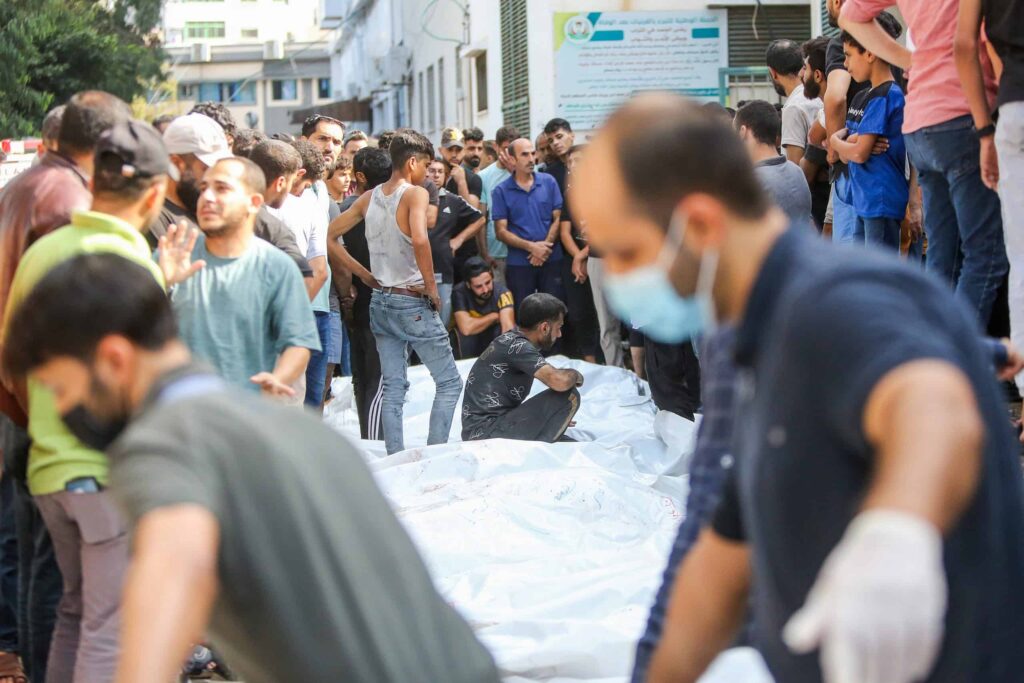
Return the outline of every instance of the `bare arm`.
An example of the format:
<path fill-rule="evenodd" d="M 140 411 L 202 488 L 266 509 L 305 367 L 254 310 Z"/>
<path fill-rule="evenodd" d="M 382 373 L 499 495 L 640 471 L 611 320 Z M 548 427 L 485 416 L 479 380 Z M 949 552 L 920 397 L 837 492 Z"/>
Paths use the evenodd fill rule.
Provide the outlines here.
<path fill-rule="evenodd" d="M 309 349 L 294 346 L 286 348 L 279 356 L 272 374 L 283 384 L 289 386 L 295 383 L 305 372 L 311 354 Z"/>
<path fill-rule="evenodd" d="M 786 158 L 790 161 L 799 165 L 804 153 L 804 148 L 794 145 L 785 145 L 783 146 Z"/>
<path fill-rule="evenodd" d="M 827 76 L 827 89 L 824 96 L 824 107 L 826 118 L 826 138 L 829 138 L 838 131 L 846 127 L 847 101 L 847 94 L 852 81 L 850 74 L 842 69 L 835 69 Z"/>
<path fill-rule="evenodd" d="M 750 553 L 747 545 L 726 540 L 710 529 L 705 529 L 684 562 L 677 577 L 666 617 L 663 636 L 653 656 L 648 675 L 649 683 L 672 683 L 695 682 L 719 653 L 730 645 L 741 624 L 746 610 L 751 578 Z"/>
<path fill-rule="evenodd" d="M 313 278 L 303 278 L 307 288 L 307 293 L 311 301 L 315 298 L 327 280 L 327 256 L 322 256 L 309 259 L 309 264 L 313 271 Z"/>
<path fill-rule="evenodd" d="M 495 232 L 497 239 L 511 247 L 526 251 L 530 251 L 534 247 L 535 243 L 524 239 L 511 232 L 508 228 L 508 223 L 507 219 L 500 219 L 495 221 Z"/>
<path fill-rule="evenodd" d="M 981 14 L 980 0 L 961 0 L 959 10 L 958 27 L 954 43 L 954 50 L 958 72 L 964 93 L 967 97 L 975 128 L 982 129 L 993 124 L 985 87 L 983 71 L 979 56 L 978 38 L 980 34 Z M 999 173 L 998 157 L 994 143 L 994 136 L 988 135 L 980 139 L 980 162 L 982 179 L 986 186 L 993 190 L 998 189 Z"/>
<path fill-rule="evenodd" d="M 493 312 L 477 318 L 472 317 L 467 311 L 455 311 L 454 316 L 456 326 L 460 334 L 467 337 L 477 335 L 490 327 L 499 321 L 500 317 L 499 313 Z"/>
<path fill-rule="evenodd" d="M 473 222 L 452 239 L 452 250 L 455 251 L 468 241 L 477 237 L 482 231 L 482 229 L 486 222 L 486 220 L 482 215 L 480 218 Z"/>
<path fill-rule="evenodd" d="M 854 36 L 866 50 L 871 52 L 883 60 L 904 69 L 910 69 L 912 52 L 892 38 L 874 19 L 864 22 L 856 22 L 848 19 L 845 6 L 839 17 L 839 26 Z"/>
<path fill-rule="evenodd" d="M 365 218 L 365 213 L 368 207 L 372 192 L 367 191 L 362 194 L 347 210 L 337 217 L 329 224 L 327 238 L 328 243 L 335 242 L 343 235 L 349 231 Z"/>
<path fill-rule="evenodd" d="M 557 243 L 561 227 L 561 209 L 556 209 L 552 211 L 551 222 L 545 241 L 553 245 Z"/>
<path fill-rule="evenodd" d="M 424 279 L 424 288 L 427 294 L 436 304 L 439 298 L 432 261 L 432 256 L 426 222 L 426 211 L 429 204 L 427 191 L 419 187 L 413 187 L 400 199 L 403 203 L 407 202 L 408 210 L 408 225 L 416 262 Z"/>
<path fill-rule="evenodd" d="M 156 509 L 142 517 L 135 531 L 133 555 L 125 579 L 121 609 L 120 657 L 115 678 L 116 683 L 162 683 L 175 679 L 192 644 L 201 641 L 218 588 L 216 569 L 219 544 L 219 527 L 216 518 L 206 509 L 191 503 Z"/>
<path fill-rule="evenodd" d="M 842 138 L 844 131 L 838 131 L 831 139 L 831 146 L 839 156 L 844 163 L 864 163 L 869 159 L 878 136 L 874 134 L 857 135 L 852 142 Z"/>
<path fill-rule="evenodd" d="M 508 332 L 516 326 L 514 311 L 514 307 L 510 307 L 504 308 L 499 311 L 499 318 L 501 325 L 502 333 Z"/>
<path fill-rule="evenodd" d="M 342 267 L 347 269 L 353 275 L 357 277 L 366 284 L 369 288 L 378 288 L 379 285 L 370 271 L 368 270 L 354 258 L 340 242 L 336 240 L 328 242 L 328 251 L 331 261 L 336 262 Z"/>
<path fill-rule="evenodd" d="M 437 220 L 439 211 L 439 207 L 428 203 L 426 210 L 426 229 L 430 230 L 435 227 Z"/>
<path fill-rule="evenodd" d="M 330 250 L 330 243 L 328 246 L 328 261 L 332 277 L 332 285 L 340 298 L 345 298 L 349 296 L 354 277 L 352 269 L 346 265 L 345 261 L 336 250 Z M 350 258 L 352 258 L 343 245 L 339 245 L 346 255 Z"/>
<path fill-rule="evenodd" d="M 561 221 L 560 226 L 560 241 L 567 254 L 572 258 L 576 257 L 580 250 L 573 238 L 571 229 L 572 225 L 570 221 Z"/>
<path fill-rule="evenodd" d="M 864 503 L 864 509 L 882 508 L 904 512 L 923 518 L 942 531 L 948 530 L 959 517 L 974 495 L 980 471 L 984 428 L 970 383 L 960 370 L 948 362 L 937 360 L 918 360 L 898 367 L 882 378 L 870 393 L 864 412 L 864 433 L 876 452 L 875 474 Z"/>
<path fill-rule="evenodd" d="M 581 373 L 572 369 L 558 369 L 550 365 L 543 365 L 533 376 L 554 391 L 563 392 L 568 391 L 578 386 L 582 386 L 584 379 Z"/>

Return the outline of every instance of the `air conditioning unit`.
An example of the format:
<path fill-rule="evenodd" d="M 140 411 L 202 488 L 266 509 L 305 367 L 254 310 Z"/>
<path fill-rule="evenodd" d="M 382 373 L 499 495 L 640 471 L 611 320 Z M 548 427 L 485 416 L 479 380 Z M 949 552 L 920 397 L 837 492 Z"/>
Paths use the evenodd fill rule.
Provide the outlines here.
<path fill-rule="evenodd" d="M 211 48 L 209 44 L 205 43 L 195 43 L 190 46 L 191 52 L 191 62 L 211 62 Z"/>
<path fill-rule="evenodd" d="M 279 60 L 283 59 L 285 55 L 283 42 L 278 40 L 264 42 L 263 60 Z"/>

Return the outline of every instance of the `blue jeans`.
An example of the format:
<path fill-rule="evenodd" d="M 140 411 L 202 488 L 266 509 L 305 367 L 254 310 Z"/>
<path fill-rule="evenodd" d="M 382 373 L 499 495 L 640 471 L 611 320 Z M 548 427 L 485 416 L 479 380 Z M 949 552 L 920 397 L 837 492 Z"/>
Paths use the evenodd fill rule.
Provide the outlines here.
<path fill-rule="evenodd" d="M 857 223 L 857 216 L 852 201 L 852 190 L 850 176 L 848 172 L 837 177 L 833 185 L 832 195 L 833 207 L 832 241 L 838 243 L 848 243 L 861 241 L 856 237 Z"/>
<path fill-rule="evenodd" d="M 441 305 L 440 312 L 440 319 L 443 326 L 447 329 L 451 323 L 452 311 L 453 307 L 452 302 L 452 298 L 453 284 L 450 283 L 446 284 L 442 283 L 437 285 Z"/>
<path fill-rule="evenodd" d="M 340 367 L 341 376 L 352 376 L 351 359 L 351 346 L 349 337 L 347 327 L 342 321 L 340 313 L 332 312 L 331 317 L 332 333 L 337 333 L 338 337 L 339 352 L 338 363 Z"/>
<path fill-rule="evenodd" d="M 429 422 L 428 445 L 444 443 L 448 440 L 455 408 L 462 390 L 462 382 L 455 363 L 448 334 L 439 317 L 424 298 L 374 290 L 371 298 L 370 321 L 380 358 L 383 389 L 381 418 L 387 454 L 404 450 L 403 406 L 409 386 L 407 378 L 407 365 L 410 346 L 433 377 L 436 389 Z"/>
<path fill-rule="evenodd" d="M 330 312 L 314 311 L 317 328 L 321 346 L 321 351 L 311 351 L 310 359 L 306 371 L 306 392 L 304 402 L 306 406 L 319 409 L 323 400 L 331 339 L 330 322 Z"/>
<path fill-rule="evenodd" d="M 900 248 L 901 220 L 892 218 L 868 218 L 857 216 L 855 233 L 856 241 L 898 252 Z"/>
<path fill-rule="evenodd" d="M 984 186 L 980 176 L 979 143 L 974 133 L 972 118 L 966 115 L 947 122 L 915 131 L 904 136 L 909 156 L 917 171 L 923 194 L 925 232 L 928 240 L 925 269 L 948 282 L 976 314 L 981 326 L 987 325 L 998 289 L 1008 269 L 998 195 Z"/>

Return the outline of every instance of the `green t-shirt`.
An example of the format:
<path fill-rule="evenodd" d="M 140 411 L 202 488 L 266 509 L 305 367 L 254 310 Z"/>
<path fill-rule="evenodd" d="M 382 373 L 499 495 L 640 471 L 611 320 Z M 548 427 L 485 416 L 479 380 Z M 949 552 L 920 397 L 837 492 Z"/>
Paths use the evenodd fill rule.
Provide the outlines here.
<path fill-rule="evenodd" d="M 301 347 L 316 351 L 321 349 L 318 333 L 309 299 L 301 275 L 287 255 L 263 240 L 253 238 L 245 252 L 237 258 L 222 258 L 207 252 L 205 236 L 200 236 L 193 250 L 193 261 L 203 260 L 207 265 L 192 277 L 174 288 L 171 297 L 181 337 L 197 358 L 210 364 L 232 384 L 255 391 L 260 388 L 249 379 L 258 373 L 273 371 L 279 355 L 288 347 Z"/>
<path fill-rule="evenodd" d="M 40 239 L 28 249 L 19 264 L 11 288 L 0 337 L 4 336 L 13 313 L 34 287 L 49 271 L 64 261 L 82 253 L 114 253 L 147 267 L 160 284 L 164 284 L 162 273 L 152 259 L 148 243 L 137 228 L 113 216 L 91 211 L 73 213 L 71 224 Z M 27 473 L 31 495 L 44 495 L 63 490 L 68 481 L 82 477 L 95 477 L 102 485 L 107 483 L 108 461 L 104 455 L 83 445 L 69 432 L 57 410 L 53 394 L 40 384 L 30 381 L 28 385 L 29 415 L 28 431 L 32 440 Z"/>
<path fill-rule="evenodd" d="M 220 588 L 208 628 L 211 642 L 247 683 L 280 683 L 284 681 L 497 683 L 494 661 L 459 614 L 439 595 L 420 556 L 355 447 L 315 417 L 226 385 L 198 368 L 185 367 L 162 378 L 122 436 L 108 450 L 112 464 L 112 492 L 122 504 L 132 526 L 154 509 L 181 504 L 198 505 L 213 514 L 219 525 L 217 568 Z"/>

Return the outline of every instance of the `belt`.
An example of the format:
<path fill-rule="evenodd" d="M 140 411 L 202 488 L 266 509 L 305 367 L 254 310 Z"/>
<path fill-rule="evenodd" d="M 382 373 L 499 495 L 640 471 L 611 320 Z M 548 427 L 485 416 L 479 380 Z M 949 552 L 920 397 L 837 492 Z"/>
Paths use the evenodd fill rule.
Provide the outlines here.
<path fill-rule="evenodd" d="M 423 292 L 400 287 L 382 287 L 380 291 L 385 294 L 396 294 L 419 298 L 426 298 L 426 296 Z"/>

